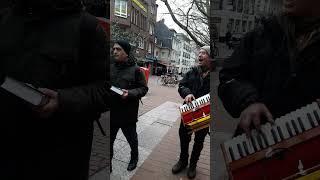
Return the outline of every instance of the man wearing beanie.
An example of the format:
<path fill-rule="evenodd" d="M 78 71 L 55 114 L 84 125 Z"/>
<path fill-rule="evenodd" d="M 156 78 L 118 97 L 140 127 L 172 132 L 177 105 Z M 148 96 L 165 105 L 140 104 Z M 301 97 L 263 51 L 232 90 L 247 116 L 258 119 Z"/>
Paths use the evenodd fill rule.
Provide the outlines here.
<path fill-rule="evenodd" d="M 112 92 L 111 97 L 111 109 L 110 118 L 111 120 L 110 127 L 111 145 L 110 143 L 111 151 L 110 149 L 111 154 L 110 158 L 112 162 L 113 152 L 113 145 L 117 135 L 119 129 L 121 129 L 129 144 L 131 149 L 131 159 L 127 168 L 128 171 L 132 171 L 136 168 L 138 160 L 138 139 L 136 129 L 136 124 L 138 116 L 139 101 L 142 97 L 146 95 L 148 89 L 145 77 L 143 73 L 137 65 L 134 57 L 130 53 L 131 47 L 128 42 L 123 40 L 119 40 L 114 43 L 113 50 L 114 63 L 111 66 L 111 85 L 115 87 L 119 88 L 123 91 L 122 95 Z M 112 165 L 110 169 L 112 173 Z"/>
<path fill-rule="evenodd" d="M 200 49 L 198 57 L 199 65 L 193 68 L 185 74 L 179 85 L 178 91 L 180 95 L 184 100 L 184 103 L 189 103 L 198 98 L 209 93 L 210 93 L 210 76 L 209 72 L 213 69 L 213 62 L 210 56 L 210 46 L 205 46 Z M 180 158 L 178 162 L 174 165 L 172 169 L 172 173 L 175 174 L 180 172 L 187 167 L 188 163 L 189 155 L 189 144 L 191 140 L 191 134 L 188 134 L 188 130 L 181 121 L 179 130 L 180 144 Z M 194 178 L 196 175 L 196 166 L 203 147 L 204 140 L 209 131 L 209 128 L 205 128 L 194 133 L 195 134 L 194 144 L 190 160 L 189 168 L 186 175 L 190 178 Z"/>

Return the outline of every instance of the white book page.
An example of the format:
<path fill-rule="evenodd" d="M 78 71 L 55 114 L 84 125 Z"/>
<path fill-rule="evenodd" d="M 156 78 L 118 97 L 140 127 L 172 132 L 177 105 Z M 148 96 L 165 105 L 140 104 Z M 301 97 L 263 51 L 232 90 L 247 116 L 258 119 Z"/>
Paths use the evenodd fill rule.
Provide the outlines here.
<path fill-rule="evenodd" d="M 41 101 L 43 97 L 43 94 L 23 84 L 23 83 L 8 77 L 6 77 L 4 83 L 0 86 L 3 88 L 13 94 L 36 106 L 41 104 Z"/>
<path fill-rule="evenodd" d="M 123 91 L 120 89 L 114 86 L 113 85 L 110 89 L 116 93 L 120 95 L 123 95 Z"/>

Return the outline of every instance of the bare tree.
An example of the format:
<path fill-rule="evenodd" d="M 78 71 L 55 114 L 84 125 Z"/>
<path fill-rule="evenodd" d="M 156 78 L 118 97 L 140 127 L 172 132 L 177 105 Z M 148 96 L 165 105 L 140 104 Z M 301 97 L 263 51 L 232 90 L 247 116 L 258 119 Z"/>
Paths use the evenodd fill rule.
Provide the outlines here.
<path fill-rule="evenodd" d="M 183 5 L 175 6 L 177 7 L 176 9 L 172 9 L 173 5 L 175 4 L 176 0 L 171 0 L 169 3 L 169 0 L 161 0 L 166 6 L 168 10 L 171 17 L 176 24 L 187 33 L 190 37 L 198 46 L 202 46 L 210 43 L 208 23 L 208 13 L 207 15 L 208 10 L 205 5 L 210 0 L 201 1 L 203 0 L 185 0 Z"/>
<path fill-rule="evenodd" d="M 202 46 L 206 44 L 212 44 L 209 39 L 215 39 L 215 32 L 211 33 L 210 31 L 216 31 L 216 27 L 215 27 L 214 23 L 209 24 L 210 14 L 210 4 L 213 4 L 213 0 L 183 0 L 184 4 L 178 6 L 176 5 L 177 9 L 172 9 L 173 5 L 175 5 L 176 0 L 162 0 L 160 1 L 164 2 L 174 22 L 189 35 L 192 40 L 199 46 Z"/>

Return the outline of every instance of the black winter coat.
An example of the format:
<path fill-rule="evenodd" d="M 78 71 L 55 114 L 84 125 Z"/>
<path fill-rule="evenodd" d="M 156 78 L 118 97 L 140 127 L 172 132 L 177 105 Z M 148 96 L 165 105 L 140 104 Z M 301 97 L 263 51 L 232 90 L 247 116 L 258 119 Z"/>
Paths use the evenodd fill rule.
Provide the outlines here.
<path fill-rule="evenodd" d="M 287 17 L 283 16 L 279 18 L 273 18 L 265 22 L 263 26 L 246 35 L 243 39 L 239 48 L 235 50 L 230 59 L 225 60 L 223 68 L 220 72 L 220 83 L 218 93 L 227 111 L 234 117 L 239 117 L 240 114 L 246 107 L 255 102 L 261 102 L 267 105 L 275 119 L 289 112 L 293 111 L 314 101 L 320 97 L 320 85 L 319 81 L 320 73 L 320 33 L 316 33 L 307 47 L 300 51 L 294 50 L 288 51 L 296 44 L 290 44 L 288 39 L 292 38 L 289 34 L 287 28 L 290 22 Z"/>
<path fill-rule="evenodd" d="M 200 67 L 198 65 L 197 67 L 193 67 L 186 73 L 181 81 L 180 80 L 178 91 L 181 97 L 182 97 L 184 100 L 187 95 L 192 94 L 197 98 L 210 93 L 210 77 L 209 73 L 205 78 L 202 78 L 202 71 Z"/>
<path fill-rule="evenodd" d="M 128 98 L 123 99 L 116 93 L 112 92 L 111 97 L 111 110 L 110 114 L 111 118 L 111 127 L 113 126 L 122 127 L 129 126 L 136 123 L 138 120 L 139 98 L 140 99 L 147 94 L 148 90 L 146 80 L 144 74 L 136 64 L 134 59 L 131 55 L 129 59 L 126 63 L 113 63 L 111 66 L 111 85 L 119 88 L 128 90 Z"/>
<path fill-rule="evenodd" d="M 107 107 L 106 101 L 108 97 L 108 87 L 106 87 L 108 63 L 105 35 L 96 18 L 76 8 L 69 11 L 58 11 L 55 15 L 41 16 L 37 14 L 26 14 L 18 8 L 13 11 L 9 10 L 5 16 L 0 27 L 0 74 L 4 74 L 24 82 L 32 84 L 38 87 L 46 88 L 58 91 L 59 109 L 50 117 L 45 119 L 37 117 L 29 105 L 0 88 L 0 112 L 1 116 L 0 139 L 3 148 L 0 157 L 0 179 L 46 179 L 50 180 L 65 179 L 77 179 L 82 180 L 87 179 L 88 174 L 93 128 L 93 121 L 98 119 L 101 113 L 105 111 Z"/>

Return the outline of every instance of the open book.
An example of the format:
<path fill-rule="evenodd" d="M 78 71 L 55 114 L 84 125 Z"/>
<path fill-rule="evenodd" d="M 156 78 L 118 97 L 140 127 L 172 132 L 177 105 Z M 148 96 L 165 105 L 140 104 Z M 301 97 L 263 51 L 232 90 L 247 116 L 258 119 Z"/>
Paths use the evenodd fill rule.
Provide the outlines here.
<path fill-rule="evenodd" d="M 47 96 L 37 89 L 35 88 L 31 85 L 21 82 L 9 77 L 6 77 L 3 84 L 0 87 L 4 89 L 22 99 L 31 104 L 35 106 L 40 106 L 45 105 L 48 101 L 48 100 Z"/>

